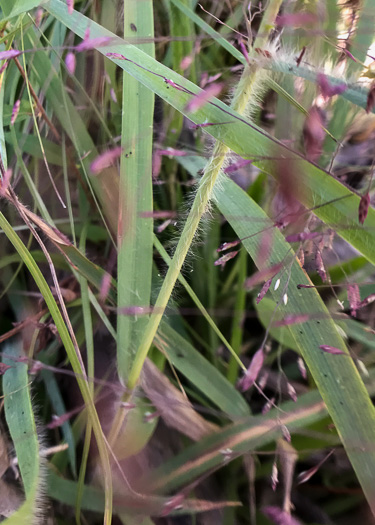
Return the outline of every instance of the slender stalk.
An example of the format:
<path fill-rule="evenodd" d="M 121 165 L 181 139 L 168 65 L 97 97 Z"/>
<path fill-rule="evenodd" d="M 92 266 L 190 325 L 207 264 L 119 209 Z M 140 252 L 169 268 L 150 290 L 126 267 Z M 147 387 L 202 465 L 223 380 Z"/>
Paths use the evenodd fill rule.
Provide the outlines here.
<path fill-rule="evenodd" d="M 128 382 L 128 387 L 131 392 L 137 384 L 144 363 L 173 289 L 198 228 L 201 218 L 207 210 L 212 194 L 213 189 L 224 164 L 230 148 L 220 142 L 216 142 L 213 152 L 200 183 L 196 196 L 179 241 L 171 264 L 168 270 L 155 305 L 155 312 L 151 317 L 148 325 L 137 351 L 133 366 L 130 372 Z M 238 112 L 243 114 L 249 102 L 254 95 L 254 88 L 257 78 L 258 66 L 254 61 L 246 66 L 236 90 L 231 107 Z M 259 31 L 259 35 L 254 42 L 254 47 L 264 47 L 267 43 L 270 34 L 274 27 L 274 22 L 283 0 L 275 0 L 270 2 L 268 7 L 264 14 Z"/>
<path fill-rule="evenodd" d="M 154 93 L 124 71 L 123 76 L 122 135 L 123 154 L 121 158 L 119 193 L 118 247 L 118 305 L 119 309 L 131 306 L 142 306 L 150 304 L 152 279 L 153 237 L 153 220 L 142 215 L 153 210 L 152 160 Z M 142 339 L 142 335 L 147 327 L 147 317 L 119 315 L 117 321 L 117 369 L 121 381 L 127 382 L 137 349 Z M 124 38 L 132 37 L 132 26 L 136 28 L 138 37 L 152 38 L 154 33 L 153 24 L 153 0 L 124 0 Z M 126 412 L 120 408 L 115 417 L 109 436 L 109 443 L 114 446 L 122 427 Z M 154 43 L 141 46 L 147 54 L 154 57 Z"/>
<path fill-rule="evenodd" d="M 234 360 L 242 369 L 246 371 L 246 368 L 238 356 L 237 353 L 221 332 L 212 318 L 206 309 L 203 305 L 194 291 L 183 276 L 179 275 L 178 279 L 185 288 L 187 292 L 195 303 L 198 308 L 200 312 L 214 332 L 230 352 Z M 156 236 L 154 236 L 154 244 L 156 249 L 158 250 L 164 261 L 168 266 L 171 264 L 171 260 L 168 254 Z"/>

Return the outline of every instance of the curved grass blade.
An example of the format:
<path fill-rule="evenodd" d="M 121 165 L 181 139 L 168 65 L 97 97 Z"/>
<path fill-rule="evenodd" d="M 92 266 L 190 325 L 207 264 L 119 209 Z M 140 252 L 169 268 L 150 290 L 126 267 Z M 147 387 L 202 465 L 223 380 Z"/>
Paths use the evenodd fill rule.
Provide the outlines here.
<path fill-rule="evenodd" d="M 73 370 L 77 375 L 77 382 L 80 389 L 92 423 L 103 468 L 106 499 L 105 512 L 105 523 L 110 525 L 112 513 L 112 489 L 111 472 L 108 455 L 106 442 L 104 441 L 101 426 L 92 400 L 87 382 L 82 377 L 82 371 L 78 357 L 59 309 L 47 283 L 38 267 L 25 246 L 13 230 L 3 214 L 0 213 L 0 226 L 3 230 L 8 238 L 20 255 L 29 270 L 41 292 L 59 333 L 63 343 Z"/>
<path fill-rule="evenodd" d="M 139 493 L 119 496 L 115 501 L 115 509 L 118 514 L 127 516 L 126 523 L 129 523 L 128 516 L 138 516 L 138 520 L 135 523 L 144 523 L 139 521 L 140 518 L 146 515 L 162 516 L 170 501 L 170 498 L 147 494 L 147 496 Z M 52 469 L 49 474 L 49 483 L 48 492 L 49 496 L 55 500 L 67 505 L 73 506 L 77 489 L 77 483 L 61 478 Z M 186 499 L 183 503 L 183 509 L 175 514 L 193 514 L 207 510 L 224 507 L 227 503 L 212 502 L 196 499 Z M 89 486 L 84 486 L 84 490 L 82 504 L 82 509 L 98 512 L 102 511 L 103 507 L 103 494 L 98 490 Z M 152 523 L 148 519 L 145 523 Z"/>
<path fill-rule="evenodd" d="M 296 403 L 289 401 L 272 410 L 265 415 L 259 415 L 244 419 L 221 430 L 203 439 L 182 452 L 148 475 L 148 479 L 143 479 L 140 483 L 150 483 L 152 489 L 161 494 L 175 490 L 184 485 L 215 469 L 223 467 L 231 460 L 250 451 L 261 449 L 276 441 L 282 433 L 282 426 L 286 425 L 292 436 L 293 443 L 300 443 L 303 449 L 305 441 L 299 441 L 299 428 L 304 436 L 306 428 L 319 422 L 322 429 L 326 429 L 329 422 L 327 415 L 327 409 L 318 392 L 314 390 L 299 397 Z M 319 439 L 319 447 L 337 444 L 337 436 L 324 432 Z M 368 384 L 370 396 L 374 394 L 373 371 L 371 371 Z"/>
<path fill-rule="evenodd" d="M 371 445 L 375 428 L 375 411 L 353 361 L 346 356 L 333 356 L 319 350 L 320 345 L 328 344 L 344 350 L 346 347 L 327 309 L 315 288 L 307 289 L 298 289 L 296 285 L 312 283 L 294 257 L 290 269 L 282 274 L 280 288 L 275 292 L 271 286 L 270 292 L 284 317 L 298 312 L 311 313 L 312 319 L 302 324 L 289 325 L 286 330 L 292 334 L 296 345 L 309 368 L 338 430 L 342 441 L 373 511 L 375 511 L 375 501 L 372 496 L 373 470 L 375 466 L 375 448 Z M 214 190 L 214 196 L 218 207 L 231 225 L 252 259 L 256 263 L 261 243 L 261 234 L 259 235 L 259 224 L 272 227 L 273 223 L 259 206 L 242 189 L 229 179 L 223 178 Z M 290 246 L 278 229 L 275 227 L 269 257 L 272 264 L 285 263 L 286 258 L 291 256 Z M 191 165 L 185 157 L 178 160 L 188 169 Z M 288 296 L 287 305 L 282 304 L 282 296 L 286 291 Z M 300 293 L 305 291 L 312 292 L 308 294 Z M 363 449 L 359 452 L 358 443 Z M 340 357 L 340 362 L 334 358 Z M 363 420 L 369 424 L 363 425 Z"/>
<path fill-rule="evenodd" d="M 319 421 L 327 415 L 326 409 L 317 391 L 313 391 L 301 397 L 296 403 L 288 402 L 281 405 L 280 409 L 274 409 L 266 415 L 259 415 L 244 419 L 204 438 L 164 464 L 153 472 L 147 479 L 142 480 L 150 489 L 159 493 L 165 493 L 177 489 L 181 486 L 190 482 L 203 474 L 226 465 L 231 460 L 247 452 L 261 448 L 275 441 L 282 435 L 282 425 L 287 427 L 291 434 L 315 422 Z"/>
<path fill-rule="evenodd" d="M 270 291 L 277 302 L 281 301 L 281 294 L 288 292 L 288 303 L 279 307 L 285 315 L 291 315 L 301 311 L 321 316 L 321 320 L 311 320 L 304 323 L 289 326 L 300 352 L 311 372 L 335 425 L 372 510 L 375 514 L 375 499 L 373 495 L 373 489 L 375 466 L 375 410 L 353 361 L 345 355 L 340 356 L 330 355 L 319 350 L 320 345 L 328 344 L 346 351 L 346 347 L 333 322 L 326 307 L 315 288 L 299 290 L 297 284 L 312 284 L 294 257 L 290 270 L 288 284 L 286 285 L 287 276 L 284 272 L 279 291 Z M 256 263 L 260 242 L 259 236 L 244 238 L 256 232 L 258 219 L 267 220 L 267 216 L 257 204 L 231 180 L 225 179 L 215 190 L 215 197 L 219 208 L 233 228 L 251 257 Z M 285 261 L 285 257 L 291 254 L 290 247 L 279 230 L 275 228 L 269 259 L 274 263 Z"/>
<path fill-rule="evenodd" d="M 50 0 L 45 6 L 48 11 L 59 19 L 78 35 L 83 37 L 86 27 L 90 26 L 92 37 L 109 36 L 117 39 L 118 44 L 97 49 L 104 54 L 113 53 L 122 53 L 128 60 L 113 59 L 117 64 L 197 124 L 223 122 L 223 116 L 232 122 L 228 126 L 214 125 L 206 128 L 207 133 L 225 144 L 242 157 L 254 159 L 254 164 L 267 173 L 276 176 L 275 162 L 264 157 L 288 159 L 295 172 L 301 174 L 301 202 L 308 208 L 318 207 L 315 211 L 316 215 L 327 224 L 334 225 L 339 235 L 350 243 L 370 261 L 375 263 L 375 210 L 370 209 L 365 226 L 358 223 L 357 215 L 360 198 L 326 172 L 282 144 L 255 125 L 246 120 L 226 105 L 216 99 L 193 114 L 187 113 L 185 109 L 190 97 L 189 93 L 198 94 L 201 90 L 189 81 L 178 75 L 142 52 L 78 13 L 68 17 L 66 7 L 58 0 Z M 172 85 L 176 85 L 180 88 L 176 90 Z"/>

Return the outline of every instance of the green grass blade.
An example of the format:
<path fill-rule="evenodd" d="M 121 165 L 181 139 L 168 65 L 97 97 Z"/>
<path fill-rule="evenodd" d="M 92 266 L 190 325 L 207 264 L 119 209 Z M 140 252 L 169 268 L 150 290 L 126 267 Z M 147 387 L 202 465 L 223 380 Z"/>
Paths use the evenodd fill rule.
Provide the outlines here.
<path fill-rule="evenodd" d="M 375 411 L 365 387 L 351 358 L 347 355 L 338 356 L 325 353 L 319 349 L 319 345 L 328 345 L 345 350 L 345 345 L 316 289 L 297 290 L 297 284 L 311 284 L 309 280 L 297 261 L 294 260 L 287 289 L 288 303 L 280 307 L 284 315 L 300 312 L 322 315 L 322 319 L 309 321 L 302 324 L 296 324 L 289 327 L 298 347 L 310 370 L 339 433 L 344 446 L 372 509 L 375 514 L 375 500 L 373 496 L 373 487 L 375 467 L 375 454 L 372 444 L 375 438 Z M 226 179 L 215 190 L 215 196 L 219 208 L 232 226 L 239 238 L 243 238 L 259 231 L 259 223 L 272 225 L 272 222 L 257 204 L 231 180 Z M 290 252 L 290 247 L 277 227 L 273 234 L 270 259 L 274 264 L 281 262 Z M 242 242 L 252 259 L 256 261 L 261 238 L 257 235 Z M 284 274 L 279 291 L 272 292 L 276 301 L 280 301 L 287 276 Z M 312 292 L 305 295 L 305 291 Z"/>
<path fill-rule="evenodd" d="M 217 326 L 215 322 L 209 314 L 204 306 L 193 289 L 186 280 L 181 273 L 178 278 L 179 282 L 183 285 L 189 295 L 213 331 L 226 347 L 232 355 L 237 365 L 243 367 L 242 363 L 239 358 L 236 359 L 237 355 L 235 351 L 227 340 Z M 154 243 L 156 248 L 168 266 L 171 264 L 171 259 L 166 251 L 155 235 L 154 237 Z"/>
<path fill-rule="evenodd" d="M 29 521 L 42 509 L 37 506 L 42 504 L 41 495 L 43 490 L 42 461 L 40 455 L 40 448 L 31 400 L 30 389 L 30 381 L 27 364 L 13 360 L 24 356 L 20 344 L 6 344 L 3 352 L 14 359 L 3 358 L 4 363 L 11 366 L 4 375 L 2 383 L 3 387 L 5 416 L 9 431 L 15 448 L 27 502 L 10 518 L 15 523 L 26 523 L 27 511 Z"/>
<path fill-rule="evenodd" d="M 244 419 L 226 427 L 194 444 L 149 474 L 147 480 L 156 491 L 161 494 L 171 491 L 175 491 L 180 487 L 193 481 L 211 470 L 225 466 L 229 460 L 257 449 L 261 449 L 276 441 L 282 435 L 282 426 L 285 425 L 291 433 L 293 445 L 297 448 L 299 429 L 305 434 L 305 429 L 311 425 L 316 428 L 315 424 L 319 423 L 319 427 L 322 431 L 319 441 L 319 450 L 323 446 L 334 446 L 337 442 L 337 436 L 326 431 L 329 421 L 327 417 L 327 409 L 318 392 L 314 390 L 299 397 L 296 403 L 290 402 L 285 402 L 265 415 L 259 415 Z M 369 378 L 369 391 L 372 396 L 374 392 L 373 374 Z M 226 459 L 225 451 L 234 453 Z M 303 450 L 305 441 L 300 441 Z"/>
<path fill-rule="evenodd" d="M 3 20 L 10 20 L 10 19 L 25 13 L 37 7 L 42 6 L 45 0 L 2 0 L 1 7 L 6 16 L 3 17 Z"/>
<path fill-rule="evenodd" d="M 43 296 L 60 336 L 66 351 L 73 370 L 77 375 L 77 382 L 80 389 L 92 423 L 102 464 L 106 498 L 105 523 L 110 525 L 112 513 L 112 485 L 108 454 L 99 420 L 92 400 L 87 382 L 82 377 L 82 372 L 79 360 L 65 323 L 49 287 L 40 270 L 23 243 L 13 230 L 3 214 L 0 214 L 0 226 L 14 247 L 19 253 L 30 272 Z"/>
<path fill-rule="evenodd" d="M 301 188 L 301 202 L 307 207 L 321 206 L 315 212 L 318 217 L 328 224 L 335 226 L 339 235 L 349 242 L 371 262 L 375 264 L 375 211 L 370 209 L 365 225 L 360 225 L 357 220 L 359 201 L 359 197 L 337 181 L 326 172 L 281 144 L 256 126 L 248 122 L 222 102 L 214 100 L 215 106 L 208 104 L 193 114 L 187 113 L 185 108 L 190 96 L 183 92 L 169 87 L 162 78 L 169 79 L 193 93 L 200 93 L 199 88 L 132 46 L 118 39 L 119 44 L 98 49 L 104 54 L 111 52 L 123 53 L 129 60 L 115 60 L 116 63 L 197 124 L 212 122 L 234 121 L 229 125 L 209 126 L 205 131 L 245 158 L 253 158 L 269 156 L 289 159 L 294 171 L 300 174 Z M 61 20 L 80 36 L 84 35 L 85 28 L 90 25 L 92 37 L 112 35 L 82 15 L 68 16 L 64 5 L 58 0 L 51 0 L 45 5 L 49 12 Z M 273 161 L 257 160 L 255 164 L 267 173 L 275 176 L 275 165 Z M 142 68 L 134 64 L 130 60 L 142 65 Z M 154 75 L 161 75 L 161 79 Z M 330 204 L 325 204 L 333 200 Z"/>
<path fill-rule="evenodd" d="M 210 401 L 233 419 L 237 419 L 245 416 L 249 414 L 249 408 L 246 402 L 242 396 L 224 376 L 210 363 L 186 340 L 171 327 L 166 322 L 162 322 L 155 339 L 155 344 L 161 351 L 165 352 L 172 364 L 194 384 Z"/>
<path fill-rule="evenodd" d="M 175 8 L 176 4 L 174 0 L 170 0 L 170 32 L 172 41 L 171 44 L 173 60 L 173 70 L 178 72 L 179 74 L 183 74 L 183 70 L 181 68 L 181 63 L 184 58 L 191 55 L 193 51 L 194 35 L 195 37 L 194 30 L 192 23 L 181 16 L 181 11 Z M 179 3 L 189 11 L 192 0 L 183 0 Z M 192 65 L 193 70 L 190 74 L 190 79 L 195 82 L 195 61 Z"/>
<path fill-rule="evenodd" d="M 66 413 L 66 409 L 64 401 L 54 374 L 48 370 L 41 370 L 41 376 L 43 380 L 55 415 L 59 417 Z M 77 470 L 76 463 L 75 442 L 70 422 L 66 421 L 61 426 L 62 436 L 68 446 L 67 454 L 69 459 L 73 476 L 76 477 Z"/>
<path fill-rule="evenodd" d="M 123 81 L 122 126 L 122 140 L 123 154 L 121 158 L 118 245 L 118 308 L 139 306 L 148 307 L 150 303 L 152 268 L 153 232 L 153 221 L 150 215 L 153 209 L 152 184 L 152 154 L 154 94 L 129 74 L 124 72 Z M 147 323 L 147 316 L 119 315 L 117 323 L 118 336 L 117 343 L 117 352 L 118 372 L 122 380 L 126 383 L 139 341 Z M 124 25 L 125 37 L 130 36 L 153 38 L 153 0 L 124 0 Z M 154 43 L 142 44 L 143 51 L 151 56 L 154 56 Z"/>
<path fill-rule="evenodd" d="M 249 417 L 228 426 L 204 438 L 167 462 L 148 476 L 148 482 L 154 490 L 161 494 L 171 491 L 176 491 L 179 487 L 192 481 L 201 475 L 211 470 L 226 465 L 229 460 L 243 454 L 263 447 L 277 440 L 282 435 L 282 426 L 285 425 L 292 434 L 297 433 L 299 428 L 303 428 L 318 421 L 327 416 L 326 408 L 317 391 L 313 391 L 301 397 L 296 403 L 288 402 L 281 405 L 280 410 L 274 409 L 267 414 Z M 225 456 L 226 451 L 230 454 L 228 460 Z"/>
<path fill-rule="evenodd" d="M 280 306 L 278 314 L 282 317 L 289 314 L 306 313 L 319 316 L 319 320 L 312 320 L 306 323 L 291 325 L 286 331 L 291 333 L 299 350 L 310 370 L 334 422 L 371 507 L 375 509 L 375 503 L 371 498 L 372 470 L 375 466 L 375 455 L 371 451 L 372 434 L 375 430 L 375 412 L 362 381 L 352 360 L 346 356 L 335 356 L 322 352 L 318 347 L 324 343 L 345 350 L 345 344 L 339 335 L 326 307 L 315 288 L 307 291 L 314 292 L 308 295 L 301 293 L 308 290 L 298 290 L 296 284 L 310 284 L 309 280 L 297 261 L 294 260 L 287 289 L 288 304 Z M 259 231 L 268 226 L 272 227 L 273 223 L 259 206 L 231 180 L 224 177 L 214 191 L 216 201 L 219 208 L 233 228 L 251 257 L 256 262 L 261 240 Z M 278 229 L 274 229 L 269 259 L 272 263 L 283 262 L 284 258 L 291 255 L 290 247 Z M 284 292 L 287 276 L 284 272 L 279 291 L 272 293 L 276 302 L 281 302 L 281 296 Z M 179 161 L 189 170 L 189 162 L 184 158 Z M 363 453 L 357 450 L 356 443 L 362 443 Z M 364 420 L 370 423 L 364 428 L 360 422 Z M 333 357 L 343 357 L 336 361 Z"/>
<path fill-rule="evenodd" d="M 91 307 L 89 297 L 89 287 L 87 281 L 81 274 L 78 279 L 81 291 L 82 309 L 87 358 L 87 374 L 88 378 L 93 380 L 95 377 L 95 361 L 94 338 L 94 329 L 91 311 Z M 87 463 L 90 449 L 92 434 L 92 424 L 89 420 L 85 429 L 85 435 L 80 468 L 79 472 L 77 493 L 75 514 L 77 524 L 80 524 L 81 505 L 86 474 Z M 81 215 L 86 218 L 80 241 L 80 249 L 85 253 L 86 245 L 86 236 L 89 219 L 89 206 L 86 200 L 81 199 Z M 92 399 L 94 399 L 94 383 L 90 382 L 88 385 Z"/>
<path fill-rule="evenodd" d="M 244 334 L 242 327 L 244 320 L 244 316 L 246 309 L 246 292 L 243 286 L 243 283 L 247 274 L 247 257 L 245 252 L 241 252 L 239 255 L 239 267 L 237 285 L 236 300 L 234 308 L 234 314 L 232 324 L 232 333 L 231 340 L 232 346 L 237 354 L 240 355 L 242 342 Z M 231 357 L 228 366 L 227 376 L 228 380 L 234 384 L 237 380 L 239 368 L 237 360 L 232 355 Z"/>
<path fill-rule="evenodd" d="M 172 69 L 183 76 L 187 76 L 192 81 L 196 83 L 196 73 L 197 61 L 194 59 L 184 75 L 184 70 L 181 68 L 182 60 L 186 57 L 192 56 L 195 33 L 193 23 L 182 16 L 180 12 L 170 0 L 168 9 L 170 30 L 169 32 L 171 39 L 170 45 L 172 57 Z M 167 110 L 171 116 L 166 115 L 166 120 L 170 121 L 169 128 L 173 133 L 168 133 L 168 142 L 172 148 L 179 138 L 182 130 L 183 122 L 183 116 L 179 112 L 175 112 L 172 108 L 168 107 Z M 191 0 L 182 0 L 187 7 L 191 4 Z"/>
<path fill-rule="evenodd" d="M 186 17 L 192 21 L 206 33 L 214 39 L 214 41 L 245 65 L 246 64 L 246 60 L 243 54 L 232 45 L 226 38 L 222 36 L 216 31 L 208 24 L 198 15 L 190 9 L 188 5 L 180 0 L 170 0 L 172 4 L 182 12 Z"/>

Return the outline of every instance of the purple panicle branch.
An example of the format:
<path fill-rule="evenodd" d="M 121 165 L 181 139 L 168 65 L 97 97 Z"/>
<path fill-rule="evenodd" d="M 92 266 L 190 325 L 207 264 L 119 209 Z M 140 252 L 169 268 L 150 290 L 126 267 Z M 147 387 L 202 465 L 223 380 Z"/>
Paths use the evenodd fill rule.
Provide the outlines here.
<path fill-rule="evenodd" d="M 318 86 L 323 97 L 326 99 L 333 97 L 333 96 L 342 94 L 347 88 L 347 84 L 339 84 L 335 85 L 330 83 L 327 77 L 322 73 L 318 73 L 317 80 Z"/>
<path fill-rule="evenodd" d="M 294 518 L 287 512 L 278 507 L 274 506 L 267 506 L 262 509 L 263 514 L 269 519 L 276 525 L 301 525 L 301 522 Z"/>
<path fill-rule="evenodd" d="M 259 302 L 263 299 L 270 287 L 272 283 L 272 278 L 271 278 L 265 282 L 262 287 L 256 299 L 256 303 L 259 304 Z"/>
<path fill-rule="evenodd" d="M 349 355 L 347 353 L 335 347 L 328 345 L 320 345 L 319 348 L 325 352 L 330 354 L 337 355 Z"/>
<path fill-rule="evenodd" d="M 217 97 L 221 92 L 223 88 L 224 84 L 222 83 L 214 83 L 209 85 L 206 89 L 201 92 L 193 97 L 187 104 L 185 108 L 186 111 L 194 113 L 195 112 L 210 101 L 213 98 Z"/>
<path fill-rule="evenodd" d="M 248 390 L 255 382 L 263 365 L 264 361 L 264 353 L 261 347 L 254 355 L 248 368 L 243 377 L 239 380 L 238 385 L 239 390 L 244 392 Z"/>
<path fill-rule="evenodd" d="M 97 157 L 91 164 L 90 168 L 93 174 L 98 174 L 106 168 L 112 165 L 121 154 L 122 152 L 122 146 L 117 147 L 106 151 Z"/>
<path fill-rule="evenodd" d="M 368 212 L 370 204 L 370 196 L 368 192 L 366 194 L 361 197 L 358 210 L 358 218 L 360 223 L 363 224 L 368 214 Z"/>
<path fill-rule="evenodd" d="M 218 259 L 214 262 L 215 267 L 216 266 L 221 266 L 223 269 L 227 262 L 235 257 L 239 252 L 240 251 L 231 251 L 233 252 L 229 252 Z"/>

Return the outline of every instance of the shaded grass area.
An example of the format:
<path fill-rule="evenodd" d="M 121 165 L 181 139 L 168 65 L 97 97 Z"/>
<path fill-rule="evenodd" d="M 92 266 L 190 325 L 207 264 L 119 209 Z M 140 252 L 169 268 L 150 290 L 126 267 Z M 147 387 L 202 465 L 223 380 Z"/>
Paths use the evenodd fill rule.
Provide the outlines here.
<path fill-rule="evenodd" d="M 197 3 L 191 0 L 93 2 L 3 0 L 1 7 L 0 137 L 1 173 L 1 331 L 2 373 L 1 476 L 0 514 L 10 523 L 36 523 L 43 515 L 53 523 L 178 523 L 180 518 L 189 523 L 342 523 L 359 518 L 370 524 L 374 513 L 375 439 L 373 332 L 375 213 L 371 206 L 375 129 L 371 55 L 375 2 L 367 0 L 355 5 L 332 2 L 322 12 L 319 2 L 287 4 L 277 0 L 253 5 L 235 1 Z"/>

